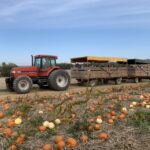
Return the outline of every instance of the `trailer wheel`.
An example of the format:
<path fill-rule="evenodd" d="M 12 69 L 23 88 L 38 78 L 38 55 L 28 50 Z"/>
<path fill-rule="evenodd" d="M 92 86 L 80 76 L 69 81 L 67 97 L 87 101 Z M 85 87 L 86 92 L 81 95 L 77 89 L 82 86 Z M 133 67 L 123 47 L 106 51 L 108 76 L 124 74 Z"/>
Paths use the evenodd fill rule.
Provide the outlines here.
<path fill-rule="evenodd" d="M 53 89 L 53 90 L 62 91 L 67 90 L 70 84 L 70 75 L 65 70 L 61 69 L 57 70 L 56 70 L 52 72 L 49 76 L 48 81 L 49 87 Z"/>
<path fill-rule="evenodd" d="M 135 78 L 134 81 L 135 83 L 139 83 L 139 78 Z"/>
<path fill-rule="evenodd" d="M 86 86 L 90 86 L 93 87 L 97 85 L 98 84 L 98 80 L 94 79 L 93 80 L 87 81 L 83 84 Z"/>
<path fill-rule="evenodd" d="M 115 81 L 117 85 L 120 85 L 122 82 L 122 78 L 117 78 Z"/>
<path fill-rule="evenodd" d="M 19 77 L 14 80 L 13 84 L 13 88 L 18 94 L 22 94 L 29 93 L 30 92 L 32 88 L 32 83 L 33 85 L 31 78 L 27 76 L 22 76 L 24 77 Z"/>

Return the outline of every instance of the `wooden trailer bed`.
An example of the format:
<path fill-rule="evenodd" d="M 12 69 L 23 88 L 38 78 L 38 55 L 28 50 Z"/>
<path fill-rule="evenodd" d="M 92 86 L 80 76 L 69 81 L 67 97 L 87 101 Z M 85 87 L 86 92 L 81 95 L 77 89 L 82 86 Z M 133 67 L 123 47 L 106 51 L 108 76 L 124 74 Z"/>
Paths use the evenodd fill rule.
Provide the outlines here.
<path fill-rule="evenodd" d="M 72 78 L 74 78 L 78 80 L 80 82 L 94 81 L 95 79 L 96 81 L 103 80 L 115 80 L 117 84 L 120 83 L 121 83 L 122 79 L 134 79 L 134 82 L 138 82 L 142 79 L 150 79 L 150 60 L 146 60 L 132 59 L 121 58 L 105 57 L 101 57 L 87 56 L 85 57 L 73 58 L 72 57 L 71 62 L 76 64 L 71 70 Z M 108 64 L 106 65 L 102 65 L 100 64 Z M 116 65 L 111 65 L 114 64 Z"/>

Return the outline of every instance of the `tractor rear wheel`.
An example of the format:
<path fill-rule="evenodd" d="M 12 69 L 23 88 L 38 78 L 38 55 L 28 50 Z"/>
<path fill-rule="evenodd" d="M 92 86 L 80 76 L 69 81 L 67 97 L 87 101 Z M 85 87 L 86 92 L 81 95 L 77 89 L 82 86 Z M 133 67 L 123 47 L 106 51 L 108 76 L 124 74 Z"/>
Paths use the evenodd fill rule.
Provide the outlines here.
<path fill-rule="evenodd" d="M 62 91 L 67 90 L 70 84 L 70 79 L 71 81 L 70 76 L 65 70 L 61 69 L 58 70 L 55 70 L 50 74 L 48 79 L 49 85 L 49 87 L 53 89 L 53 90 Z"/>
<path fill-rule="evenodd" d="M 18 94 L 22 94 L 29 93 L 30 92 L 32 88 L 32 83 L 33 85 L 31 78 L 27 76 L 21 76 L 23 77 L 19 77 L 14 80 L 13 84 L 13 88 Z"/>

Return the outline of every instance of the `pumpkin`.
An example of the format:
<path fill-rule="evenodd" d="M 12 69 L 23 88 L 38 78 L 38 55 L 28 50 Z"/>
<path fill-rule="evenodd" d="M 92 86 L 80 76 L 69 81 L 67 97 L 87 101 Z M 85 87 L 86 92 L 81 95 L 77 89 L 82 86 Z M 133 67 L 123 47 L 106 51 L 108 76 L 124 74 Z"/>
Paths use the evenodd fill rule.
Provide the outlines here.
<path fill-rule="evenodd" d="M 16 145 L 11 145 L 9 149 L 12 150 L 17 150 L 17 149 Z"/>
<path fill-rule="evenodd" d="M 141 100 L 145 98 L 144 97 L 143 95 L 140 95 L 140 98 Z"/>
<path fill-rule="evenodd" d="M 8 128 L 5 128 L 7 129 L 4 129 L 4 133 L 6 137 L 10 137 L 14 134 L 13 133 L 12 129 Z"/>
<path fill-rule="evenodd" d="M 99 135 L 99 139 L 104 141 L 108 140 L 109 137 L 107 133 L 100 133 Z"/>
<path fill-rule="evenodd" d="M 16 144 L 19 145 L 23 144 L 25 139 L 24 138 L 19 136 L 16 140 Z"/>
<path fill-rule="evenodd" d="M 39 126 L 39 131 L 42 132 L 46 131 L 46 127 L 44 126 Z"/>
<path fill-rule="evenodd" d="M 75 119 L 77 117 L 76 113 L 72 113 L 71 116 L 72 119 Z"/>
<path fill-rule="evenodd" d="M 96 130 L 100 130 L 101 126 L 99 124 L 95 124 L 94 129 Z"/>
<path fill-rule="evenodd" d="M 94 126 L 90 125 L 88 128 L 88 131 L 93 132 L 94 130 Z"/>
<path fill-rule="evenodd" d="M 124 114 L 120 114 L 119 117 L 120 121 L 121 120 L 125 119 L 126 116 Z"/>
<path fill-rule="evenodd" d="M 146 108 L 149 109 L 150 109 L 150 105 L 146 105 Z"/>
<path fill-rule="evenodd" d="M 45 150 L 52 150 L 52 145 L 50 144 L 45 144 L 42 149 Z"/>
<path fill-rule="evenodd" d="M 106 116 L 108 119 L 112 118 L 111 114 L 107 113 L 109 114 L 106 114 Z"/>
<path fill-rule="evenodd" d="M 137 102 L 132 102 L 132 104 L 134 107 L 137 106 Z"/>
<path fill-rule="evenodd" d="M 97 118 L 96 123 L 101 124 L 102 124 L 103 121 L 101 120 L 103 119 Z"/>
<path fill-rule="evenodd" d="M 52 122 L 50 122 L 48 127 L 51 129 L 54 129 L 55 128 L 55 124 Z"/>
<path fill-rule="evenodd" d="M 57 144 L 61 141 L 64 141 L 64 137 L 62 136 L 56 136 L 55 139 L 55 144 Z"/>
<path fill-rule="evenodd" d="M 17 118 L 16 120 L 15 118 L 15 123 L 16 125 L 20 125 L 22 123 L 22 119 L 21 118 Z"/>
<path fill-rule="evenodd" d="M 60 119 L 56 119 L 55 122 L 56 126 L 57 125 L 61 124 L 61 120 Z"/>
<path fill-rule="evenodd" d="M 89 138 L 88 137 L 87 135 L 82 135 L 80 138 L 81 141 L 85 143 L 86 142 L 87 142 Z"/>
<path fill-rule="evenodd" d="M 111 114 L 111 116 L 116 116 L 116 112 L 114 111 L 112 111 Z"/>
<path fill-rule="evenodd" d="M 130 103 L 130 108 L 134 108 L 135 107 L 131 104 Z"/>
<path fill-rule="evenodd" d="M 4 117 L 4 115 L 1 111 L 0 113 L 0 119 L 3 119 Z"/>
<path fill-rule="evenodd" d="M 68 138 L 66 142 L 67 143 L 67 147 L 70 148 L 75 148 L 77 145 L 77 141 L 73 138 Z"/>
<path fill-rule="evenodd" d="M 39 114 L 43 114 L 44 112 L 43 111 L 39 111 Z"/>
<path fill-rule="evenodd" d="M 5 111 L 9 109 L 10 107 L 9 103 L 8 105 L 7 103 L 5 106 L 4 104 L 4 109 Z"/>
<path fill-rule="evenodd" d="M 59 141 L 57 144 L 57 149 L 60 150 L 64 149 L 65 145 L 65 142 L 63 141 Z"/>
<path fill-rule="evenodd" d="M 110 124 L 114 124 L 114 120 L 113 119 L 109 119 L 108 122 Z"/>
<path fill-rule="evenodd" d="M 49 123 L 50 122 L 46 121 L 43 123 L 43 127 L 44 126 L 48 128 L 49 127 Z"/>
<path fill-rule="evenodd" d="M 9 121 L 8 124 L 7 124 L 9 128 L 13 128 L 15 126 L 15 122 L 13 121 Z"/>

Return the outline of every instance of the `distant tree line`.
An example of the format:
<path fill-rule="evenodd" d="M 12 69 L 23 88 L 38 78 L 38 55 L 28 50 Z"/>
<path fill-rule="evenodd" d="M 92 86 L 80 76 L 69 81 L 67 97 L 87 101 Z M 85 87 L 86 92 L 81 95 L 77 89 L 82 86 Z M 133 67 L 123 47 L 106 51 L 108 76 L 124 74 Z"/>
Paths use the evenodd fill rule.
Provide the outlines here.
<path fill-rule="evenodd" d="M 57 63 L 57 65 L 61 67 L 63 69 L 69 69 L 73 66 L 72 65 L 71 63 Z"/>
<path fill-rule="evenodd" d="M 5 77 L 9 76 L 10 74 L 11 69 L 15 67 L 17 67 L 17 65 L 13 63 L 7 63 L 3 62 L 0 66 L 0 76 Z"/>

